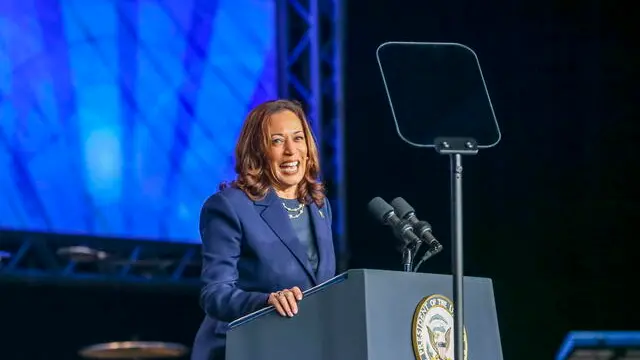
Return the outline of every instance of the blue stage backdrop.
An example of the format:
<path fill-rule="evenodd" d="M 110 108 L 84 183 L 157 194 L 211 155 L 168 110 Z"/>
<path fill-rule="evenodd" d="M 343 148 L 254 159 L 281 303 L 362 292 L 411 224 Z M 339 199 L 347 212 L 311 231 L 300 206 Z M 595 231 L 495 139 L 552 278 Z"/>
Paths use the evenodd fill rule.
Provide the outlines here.
<path fill-rule="evenodd" d="M 241 124 L 249 108 L 257 103 L 276 96 L 275 0 L 1 0 L 0 10 L 0 228 L 4 229 L 183 242 L 198 242 L 198 220 L 200 207 L 207 196 L 216 191 L 218 182 L 234 178 L 233 150 Z"/>

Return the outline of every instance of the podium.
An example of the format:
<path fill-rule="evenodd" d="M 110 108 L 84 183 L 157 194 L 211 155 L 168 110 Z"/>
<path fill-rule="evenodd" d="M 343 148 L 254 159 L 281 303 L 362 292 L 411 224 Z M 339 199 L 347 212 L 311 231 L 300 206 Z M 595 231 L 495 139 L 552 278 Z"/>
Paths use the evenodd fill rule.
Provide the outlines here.
<path fill-rule="evenodd" d="M 272 359 L 285 360 L 293 359 L 318 360 L 448 360 L 453 358 L 452 275 L 445 275 L 363 269 L 348 271 L 306 291 L 299 305 L 299 313 L 291 318 L 282 317 L 269 307 L 243 317 L 229 324 L 227 335 L 226 360 Z M 503 360 L 492 282 L 489 278 L 464 277 L 465 336 L 465 358 L 472 360 Z"/>

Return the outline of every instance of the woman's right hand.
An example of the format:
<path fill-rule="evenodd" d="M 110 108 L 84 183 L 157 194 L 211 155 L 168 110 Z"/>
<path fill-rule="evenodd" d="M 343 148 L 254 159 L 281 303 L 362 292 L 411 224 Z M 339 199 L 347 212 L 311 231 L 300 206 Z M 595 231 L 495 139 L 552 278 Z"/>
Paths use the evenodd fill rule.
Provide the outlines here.
<path fill-rule="evenodd" d="M 281 316 L 285 316 L 292 317 L 297 314 L 298 310 L 297 302 L 302 300 L 303 296 L 302 291 L 297 286 L 290 289 L 286 289 L 270 294 L 268 300 L 268 304 L 274 307 Z"/>

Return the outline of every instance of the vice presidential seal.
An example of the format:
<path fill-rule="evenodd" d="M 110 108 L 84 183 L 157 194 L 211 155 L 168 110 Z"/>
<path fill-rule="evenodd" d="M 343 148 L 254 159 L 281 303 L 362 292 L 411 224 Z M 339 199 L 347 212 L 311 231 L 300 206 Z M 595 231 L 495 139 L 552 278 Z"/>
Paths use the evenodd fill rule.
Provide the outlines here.
<path fill-rule="evenodd" d="M 443 295 L 435 294 L 422 299 L 416 308 L 413 319 L 412 330 L 412 340 L 415 356 L 417 360 L 454 360 L 454 339 L 453 302 Z M 463 330 L 463 355 L 464 360 L 468 360 L 467 349 L 467 336 L 466 329 Z"/>

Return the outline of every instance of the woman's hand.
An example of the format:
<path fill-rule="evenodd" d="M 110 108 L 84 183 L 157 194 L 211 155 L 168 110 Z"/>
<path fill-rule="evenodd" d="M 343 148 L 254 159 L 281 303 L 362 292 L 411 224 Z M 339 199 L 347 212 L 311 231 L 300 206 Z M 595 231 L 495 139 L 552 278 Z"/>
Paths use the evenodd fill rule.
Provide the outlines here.
<path fill-rule="evenodd" d="M 268 300 L 268 304 L 274 306 L 278 313 L 282 316 L 287 316 L 292 317 L 297 314 L 298 310 L 297 302 L 301 300 L 303 297 L 302 291 L 297 286 L 290 289 L 286 289 L 270 294 Z"/>

